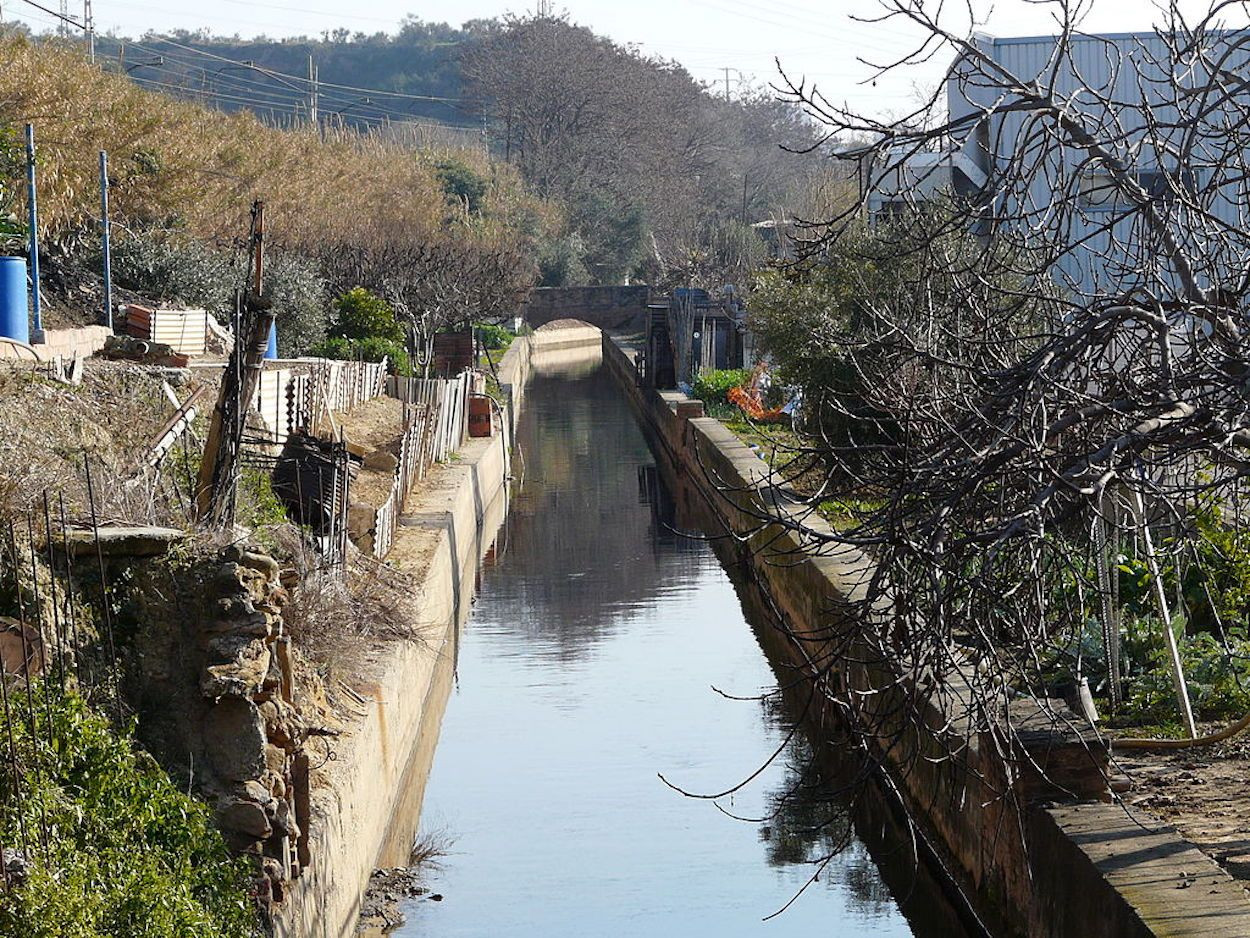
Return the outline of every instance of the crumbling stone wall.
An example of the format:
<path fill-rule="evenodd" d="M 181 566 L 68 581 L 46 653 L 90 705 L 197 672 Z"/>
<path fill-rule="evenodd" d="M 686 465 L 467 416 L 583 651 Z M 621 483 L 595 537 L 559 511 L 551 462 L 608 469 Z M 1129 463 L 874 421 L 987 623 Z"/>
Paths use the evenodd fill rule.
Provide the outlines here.
<path fill-rule="evenodd" d="M 277 563 L 268 556 L 231 547 L 222 556 L 204 597 L 209 610 L 199 630 L 204 653 L 198 688 L 208 706 L 202 721 L 202 746 L 213 780 L 203 791 L 216 795 L 218 820 L 235 850 L 257 857 L 265 876 L 260 880 L 262 899 L 281 902 L 285 884 L 296 877 L 307 862 L 308 760 L 301 749 L 307 728 L 295 702 L 291 639 L 284 632 L 281 610 L 286 598 Z"/>
<path fill-rule="evenodd" d="M 287 595 L 277 562 L 266 554 L 231 545 L 219 551 L 187 558 L 160 557 L 132 564 L 119 580 L 128 583 L 121 615 L 134 626 L 125 647 L 126 695 L 139 712 L 139 736 L 170 771 L 183 773 L 199 794 L 215 805 L 218 821 L 232 849 L 256 859 L 258 900 L 270 912 L 308 864 L 309 783 L 310 761 L 304 742 L 320 731 L 321 710 L 296 687 L 297 654 L 283 624 L 282 611 Z"/>

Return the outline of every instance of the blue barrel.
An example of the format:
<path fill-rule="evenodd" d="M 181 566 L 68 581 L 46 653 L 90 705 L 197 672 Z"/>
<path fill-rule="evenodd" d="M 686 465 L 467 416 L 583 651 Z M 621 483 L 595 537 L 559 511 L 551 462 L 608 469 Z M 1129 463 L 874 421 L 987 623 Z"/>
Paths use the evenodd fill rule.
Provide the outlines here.
<path fill-rule="evenodd" d="M 276 322 L 271 322 L 265 359 L 270 360 L 274 360 L 278 358 L 278 352 L 276 326 Z"/>
<path fill-rule="evenodd" d="M 26 260 L 22 257 L 4 256 L 0 259 L 0 335 L 24 343 L 29 344 L 29 320 L 27 270 Z"/>

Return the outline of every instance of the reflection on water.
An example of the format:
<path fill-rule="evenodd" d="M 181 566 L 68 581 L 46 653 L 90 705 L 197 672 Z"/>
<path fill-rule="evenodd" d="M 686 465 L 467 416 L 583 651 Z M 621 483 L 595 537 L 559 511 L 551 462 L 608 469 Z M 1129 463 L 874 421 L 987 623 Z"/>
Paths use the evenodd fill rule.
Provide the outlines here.
<path fill-rule="evenodd" d="M 777 683 L 746 620 L 738 593 L 706 541 L 680 536 L 666 523 L 665 490 L 652 470 L 654 461 L 622 398 L 605 374 L 536 377 L 519 431 L 521 484 L 506 532 L 462 640 L 458 672 L 425 799 L 421 828 L 448 832 L 455 846 L 428 884 L 445 899 L 413 904 L 404 936 L 747 936 L 818 928 L 821 935 L 913 935 L 828 784 L 812 769 L 801 733 L 751 784 L 713 802 L 682 797 L 658 777 L 695 792 L 718 792 L 735 785 L 762 765 L 787 736 L 786 707 L 758 697 Z M 764 922 L 818 872 L 819 881 L 780 917 Z"/>

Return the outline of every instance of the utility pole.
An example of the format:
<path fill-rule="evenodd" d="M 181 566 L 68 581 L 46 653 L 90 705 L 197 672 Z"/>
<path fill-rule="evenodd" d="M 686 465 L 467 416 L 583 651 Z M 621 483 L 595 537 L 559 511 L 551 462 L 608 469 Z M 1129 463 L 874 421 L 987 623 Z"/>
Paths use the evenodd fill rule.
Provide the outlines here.
<path fill-rule="evenodd" d="M 310 122 L 314 127 L 318 126 L 318 73 L 314 64 L 313 55 L 310 53 L 308 57 L 308 77 L 310 89 L 308 113 Z"/>
<path fill-rule="evenodd" d="M 730 95 L 730 79 L 729 74 L 733 69 L 726 67 L 722 69 L 724 73 L 725 93 L 725 99 L 728 103 L 731 100 Z"/>
<path fill-rule="evenodd" d="M 93 64 L 95 63 L 95 37 L 92 6 L 92 0 L 84 0 L 83 22 L 85 37 L 88 48 L 89 61 Z"/>
<path fill-rule="evenodd" d="M 246 425 L 246 418 L 257 392 L 274 318 L 272 306 L 264 294 L 264 202 L 258 199 L 253 205 L 249 245 L 252 263 L 248 285 L 240 294 L 235 322 L 235 344 L 222 382 L 217 405 L 213 413 L 198 476 L 196 495 L 196 513 L 198 518 L 220 526 L 232 523 L 238 472 L 238 459 Z"/>

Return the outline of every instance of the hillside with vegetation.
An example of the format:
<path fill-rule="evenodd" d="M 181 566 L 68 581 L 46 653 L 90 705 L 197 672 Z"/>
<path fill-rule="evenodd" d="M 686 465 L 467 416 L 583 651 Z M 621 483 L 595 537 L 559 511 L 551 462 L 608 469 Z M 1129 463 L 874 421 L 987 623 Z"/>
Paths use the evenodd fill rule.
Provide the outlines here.
<path fill-rule="evenodd" d="M 39 147 L 40 233 L 44 253 L 45 290 L 72 315 L 84 276 L 98 267 L 98 151 L 109 151 L 114 268 L 118 285 L 152 299 L 182 301 L 225 315 L 242 280 L 237 245 L 246 232 L 252 200 L 265 199 L 271 252 L 270 277 L 284 355 L 301 353 L 324 337 L 331 298 L 360 285 L 386 298 L 420 333 L 472 318 L 511 315 L 535 280 L 538 256 L 563 235 L 563 216 L 556 206 L 532 195 L 516 171 L 477 152 L 460 149 L 414 148 L 350 128 L 284 130 L 267 125 L 249 111 L 229 113 L 141 88 L 122 76 L 86 62 L 78 48 L 9 36 L 0 49 L 0 208 L 20 233 L 25 215 L 23 124 L 35 123 Z"/>
<path fill-rule="evenodd" d="M 539 281 L 545 285 L 639 281 L 660 285 L 742 283 L 767 254 L 752 224 L 803 216 L 815 181 L 828 173 L 816 152 L 822 137 L 796 106 L 766 88 L 741 88 L 732 99 L 699 81 L 676 62 L 655 58 L 596 34 L 564 17 L 528 16 L 468 22 L 460 29 L 408 18 L 395 34 L 328 32 L 317 38 L 247 39 L 192 33 L 102 43 L 102 58 L 143 85 L 233 111 L 250 109 L 272 124 L 307 124 L 313 103 L 310 60 L 317 70 L 317 121 L 323 126 L 346 126 L 489 151 L 494 158 L 513 167 L 540 197 L 566 206 L 568 232 L 542 246 Z"/>

